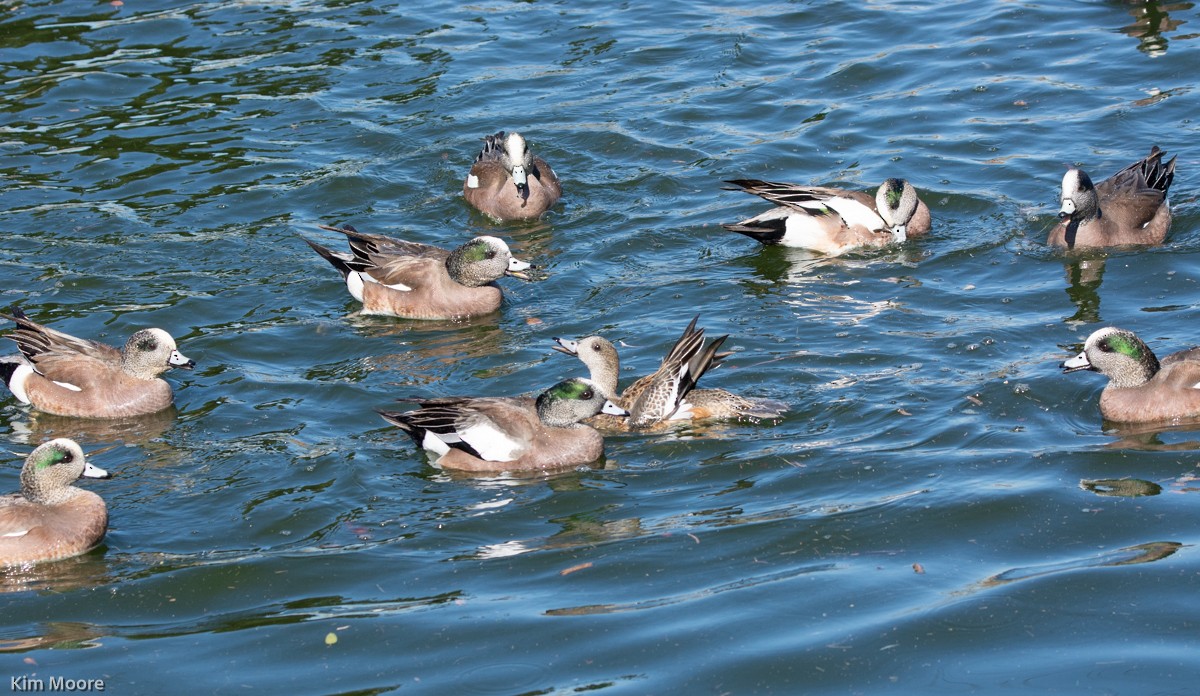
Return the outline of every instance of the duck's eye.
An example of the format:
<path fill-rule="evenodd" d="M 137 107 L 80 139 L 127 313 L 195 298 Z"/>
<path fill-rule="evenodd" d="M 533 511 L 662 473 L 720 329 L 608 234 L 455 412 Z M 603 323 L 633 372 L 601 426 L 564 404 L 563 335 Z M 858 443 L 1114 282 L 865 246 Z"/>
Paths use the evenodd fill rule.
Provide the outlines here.
<path fill-rule="evenodd" d="M 1103 352 L 1110 353 L 1115 352 L 1115 348 L 1107 341 L 1102 341 L 1096 346 Z"/>
<path fill-rule="evenodd" d="M 158 346 L 157 340 L 152 336 L 148 336 L 138 341 L 136 346 L 139 351 L 151 352 L 157 350 Z"/>
<path fill-rule="evenodd" d="M 596 352 L 600 352 L 601 348 L 600 344 L 597 342 L 595 342 L 591 344 L 591 348 Z"/>
<path fill-rule="evenodd" d="M 592 400 L 594 396 L 593 390 L 589 388 L 584 391 L 580 396 L 580 400 L 588 401 Z"/>

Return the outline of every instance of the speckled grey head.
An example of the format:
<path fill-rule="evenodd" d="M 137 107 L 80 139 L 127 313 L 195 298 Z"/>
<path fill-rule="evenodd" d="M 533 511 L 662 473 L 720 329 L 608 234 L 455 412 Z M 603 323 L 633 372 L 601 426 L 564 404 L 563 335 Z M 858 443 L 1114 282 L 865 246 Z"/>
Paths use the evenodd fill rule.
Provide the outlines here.
<path fill-rule="evenodd" d="M 1159 362 L 1149 347 L 1132 332 L 1114 327 L 1108 327 L 1093 332 L 1086 341 L 1082 352 L 1061 364 L 1064 373 L 1085 370 L 1097 371 L 1108 377 L 1113 385 L 1119 388 L 1136 387 L 1150 380 L 1159 370 Z"/>
<path fill-rule="evenodd" d="M 1064 175 L 1061 187 L 1061 207 L 1059 213 L 1059 218 L 1064 220 L 1073 217 L 1081 220 L 1090 218 L 1095 216 L 1098 208 L 1098 200 L 1094 185 L 1087 174 L 1078 168 L 1070 167 Z"/>
<path fill-rule="evenodd" d="M 153 379 L 171 367 L 178 367 L 189 370 L 194 368 L 195 362 L 187 358 L 178 351 L 175 341 L 166 331 L 156 328 L 142 329 L 130 336 L 122 351 L 122 364 L 124 372 L 141 379 Z"/>
<path fill-rule="evenodd" d="M 447 270 L 452 279 L 465 286 L 478 287 L 494 281 L 506 275 L 528 280 L 529 276 L 523 272 L 532 266 L 513 257 L 506 243 L 497 237 L 480 235 L 452 251 L 446 261 Z"/>
<path fill-rule="evenodd" d="M 26 459 L 20 476 L 22 493 L 30 501 L 41 504 L 53 504 L 70 496 L 73 483 L 81 477 L 98 478 L 110 478 L 107 472 L 92 465 L 87 461 L 81 448 L 75 441 L 65 438 L 58 438 L 40 445 Z"/>
<path fill-rule="evenodd" d="M 893 241 L 897 243 L 904 242 L 907 237 L 907 226 L 912 219 L 917 209 L 919 200 L 915 188 L 904 179 L 889 178 L 878 188 L 876 196 L 876 209 L 893 236 Z"/>
<path fill-rule="evenodd" d="M 553 427 L 568 427 L 582 420 L 603 412 L 615 415 L 626 415 L 625 411 L 617 407 L 607 400 L 599 386 L 589 379 L 573 378 L 557 383 L 537 397 L 536 409 L 541 422 Z"/>

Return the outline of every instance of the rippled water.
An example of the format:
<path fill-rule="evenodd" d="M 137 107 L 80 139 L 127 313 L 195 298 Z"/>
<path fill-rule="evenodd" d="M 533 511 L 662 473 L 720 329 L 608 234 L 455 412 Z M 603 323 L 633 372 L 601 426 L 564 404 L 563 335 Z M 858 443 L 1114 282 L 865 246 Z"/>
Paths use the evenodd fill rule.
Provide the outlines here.
<path fill-rule="evenodd" d="M 1095 327 L 1114 323 L 1138 331 L 1161 354 L 1200 343 L 1200 236 L 1195 195 L 1199 13 L 1193 3 L 799 3 L 734 7 L 687 3 L 427 3 L 409 10 L 384 2 L 125 3 L 9 2 L 0 18 L 2 300 L 59 329 L 116 343 L 142 325 L 168 328 L 199 369 L 174 375 L 178 410 L 130 423 L 100 424 L 45 417 L 3 400 L 0 437 L 15 452 L 56 434 L 77 437 L 116 478 L 84 484 L 108 500 L 112 527 L 100 551 L 3 578 L 0 663 L 12 678 L 99 678 L 114 693 L 239 692 L 529 694 L 604 693 L 1191 693 L 1198 679 L 1195 431 L 1128 432 L 1105 426 L 1096 407 L 1103 378 L 1056 369 Z M 704 382 L 791 405 L 780 422 L 722 424 L 608 438 L 606 461 L 594 468 L 534 479 L 472 479 L 444 473 L 372 412 L 402 396 L 525 393 L 583 370 L 551 348 L 551 337 L 600 333 L 621 342 L 625 379 L 649 372 L 694 314 L 738 351 Z M 499 233 L 549 274 L 540 284 L 506 282 L 502 313 L 464 326 L 360 317 L 334 271 L 299 239 L 332 222 L 448 246 L 482 232 Z M 872 188 L 889 175 L 910 178 L 934 212 L 934 234 L 898 249 L 834 259 L 759 245 L 720 227 L 764 208 L 756 198 L 721 189 L 725 179 L 748 177 Z M 1173 233 L 1162 248 L 1068 257 L 1044 247 L 1065 162 L 1104 178 L 1156 145 L 1179 155 Z M 563 177 L 565 200 L 539 223 L 496 225 L 466 207 L 460 185 L 485 133 L 518 128 Z M 0 485 L 15 490 L 20 456 L 10 455 Z"/>

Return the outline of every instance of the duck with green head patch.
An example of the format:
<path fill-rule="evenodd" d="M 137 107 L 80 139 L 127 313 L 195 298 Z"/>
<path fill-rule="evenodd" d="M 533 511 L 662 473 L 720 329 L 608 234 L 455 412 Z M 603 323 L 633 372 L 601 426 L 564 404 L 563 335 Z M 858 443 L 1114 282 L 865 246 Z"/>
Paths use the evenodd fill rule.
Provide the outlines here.
<path fill-rule="evenodd" d="M 513 257 L 504 240 L 490 236 L 477 237 L 452 250 L 380 235 L 361 233 L 351 226 L 331 227 L 321 225 L 322 229 L 339 232 L 347 236 L 351 254 L 335 252 L 310 240 L 304 240 L 342 274 L 351 295 L 362 303 L 362 313 L 428 320 L 460 320 L 489 314 L 498 310 L 502 302 L 502 292 L 494 281 L 506 276 L 530 280 L 526 272 L 532 265 Z"/>
<path fill-rule="evenodd" d="M 1132 332 L 1114 326 L 1094 331 L 1087 339 L 1082 352 L 1061 364 L 1064 373 L 1086 370 L 1096 371 L 1110 378 L 1100 397 L 1100 411 L 1104 418 L 1118 422 L 1158 422 L 1200 418 L 1200 347 L 1174 353 L 1159 360 L 1148 346 Z"/>
<path fill-rule="evenodd" d="M 576 378 L 558 383 L 535 398 L 529 397 L 453 397 L 430 399 L 399 399 L 418 404 L 420 409 L 404 412 L 378 410 L 384 419 L 402 429 L 420 446 L 436 457 L 435 463 L 442 468 L 479 472 L 499 473 L 562 469 L 591 463 L 603 455 L 603 439 L 598 431 L 580 422 L 601 412 L 622 416 L 626 412 L 607 400 L 603 390 L 591 380 Z"/>
<path fill-rule="evenodd" d="M 26 459 L 20 475 L 21 493 L 0 496 L 0 565 L 18 565 L 62 559 L 81 554 L 94 547 L 104 536 L 108 520 L 105 502 L 96 494 L 73 485 L 80 477 L 109 478 L 109 474 L 88 462 L 79 445 L 70 439 L 60 438 L 45 443 L 34 450 Z"/>
<path fill-rule="evenodd" d="M 910 238 L 926 235 L 931 227 L 931 213 L 911 184 L 903 179 L 888 178 L 879 188 L 873 197 L 864 192 L 825 187 L 812 187 L 750 179 L 727 181 L 739 190 L 759 196 L 777 207 L 738 223 L 722 225 L 726 229 L 746 235 L 764 243 L 809 249 L 829 255 L 838 255 L 857 249 L 875 248 L 904 242 Z"/>
<path fill-rule="evenodd" d="M 17 307 L 12 307 L 12 316 L 0 314 L 19 327 L 7 337 L 16 342 L 21 355 L 0 360 L 0 376 L 19 401 L 51 414 L 87 418 L 114 418 L 146 415 L 164 410 L 173 403 L 171 386 L 159 376 L 170 368 L 192 369 L 196 363 L 180 353 L 173 338 L 166 331 L 156 328 L 144 329 L 132 334 L 120 350 L 105 344 L 72 336 L 33 322 Z"/>

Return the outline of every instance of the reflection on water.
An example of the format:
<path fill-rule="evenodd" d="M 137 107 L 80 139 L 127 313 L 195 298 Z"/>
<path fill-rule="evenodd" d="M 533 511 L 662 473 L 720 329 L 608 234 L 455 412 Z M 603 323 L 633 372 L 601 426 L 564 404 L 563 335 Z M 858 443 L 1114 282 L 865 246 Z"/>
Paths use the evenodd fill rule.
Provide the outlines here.
<path fill-rule="evenodd" d="M 1089 568 L 1130 565 L 1153 562 L 1170 556 L 1184 545 L 1177 542 L 1149 542 L 1104 553 L 1094 556 L 1040 565 L 1012 569 L 991 577 L 979 584 L 981 588 L 992 587 L 1022 580 L 1040 577 L 1057 573 Z"/>
<path fill-rule="evenodd" d="M 36 411 L 28 411 L 26 419 L 14 419 L 11 423 L 12 433 L 18 442 L 33 446 L 57 437 L 66 437 L 88 444 L 117 442 L 144 445 L 161 436 L 177 422 L 178 410 L 174 405 L 159 412 L 133 418 L 107 419 L 87 419 L 58 416 Z"/>
<path fill-rule="evenodd" d="M 106 634 L 99 626 L 80 622 L 55 622 L 51 621 L 42 625 L 42 632 L 35 635 L 30 635 L 20 638 L 0 639 L 0 652 L 18 653 L 46 648 L 55 649 L 71 649 L 92 648 L 101 646 L 97 639 Z"/>
<path fill-rule="evenodd" d="M 105 557 L 106 547 L 102 541 L 100 546 L 82 555 L 57 561 L 20 566 L 7 566 L 0 569 L 0 593 L 25 592 L 43 592 L 60 593 L 76 590 L 103 587 L 113 581 L 113 574 Z"/>
<path fill-rule="evenodd" d="M 548 609 L 544 612 L 548 616 L 578 616 L 621 613 L 653 609 L 708 598 L 731 591 L 737 591 L 780 581 L 788 580 L 808 574 L 832 571 L 838 568 L 836 563 L 821 562 L 780 571 L 748 576 L 731 582 L 700 588 L 689 592 L 659 596 L 632 602 L 607 604 L 596 604 Z"/>
<path fill-rule="evenodd" d="M 1101 322 L 1099 292 L 1105 268 L 1105 258 L 1075 258 L 1064 265 L 1067 284 L 1066 292 L 1077 311 L 1066 322 L 1078 322 L 1086 324 Z"/>
<path fill-rule="evenodd" d="M 495 323 L 477 319 L 472 322 L 424 322 L 357 315 L 345 318 L 363 337 L 393 339 L 399 350 L 392 352 L 381 352 L 356 360 L 314 365 L 304 373 L 307 380 L 362 382 L 370 373 L 381 371 L 393 376 L 387 384 L 401 387 L 436 383 L 445 379 L 448 369 L 463 361 L 507 353 L 506 346 L 511 337 Z M 511 363 L 479 374 L 486 377 L 517 371 L 521 366 Z"/>
<path fill-rule="evenodd" d="M 1194 3 L 1188 2 L 1164 3 L 1149 1 L 1127 0 L 1127 13 L 1133 17 L 1133 22 L 1121 28 L 1121 32 L 1139 41 L 1138 50 L 1150 56 L 1160 57 L 1166 54 L 1168 46 L 1168 40 L 1164 34 L 1177 30 L 1181 25 L 1186 24 L 1185 20 L 1171 18 L 1169 12 L 1181 13 L 1192 8 Z M 1179 38 L 1192 38 L 1189 36 L 1183 36 Z"/>
<path fill-rule="evenodd" d="M 1195 437 L 1196 430 L 1200 430 L 1200 418 L 1169 423 L 1155 423 L 1135 424 L 1104 421 L 1104 430 L 1106 434 L 1118 438 L 1113 442 L 1108 444 L 1108 448 L 1148 451 L 1187 451 L 1200 450 L 1200 439 L 1182 439 L 1175 442 L 1165 441 L 1164 437 L 1179 434 L 1180 438 Z"/>

